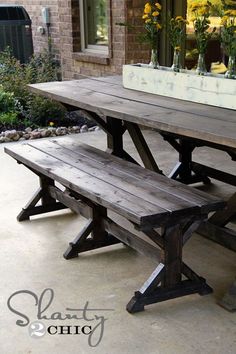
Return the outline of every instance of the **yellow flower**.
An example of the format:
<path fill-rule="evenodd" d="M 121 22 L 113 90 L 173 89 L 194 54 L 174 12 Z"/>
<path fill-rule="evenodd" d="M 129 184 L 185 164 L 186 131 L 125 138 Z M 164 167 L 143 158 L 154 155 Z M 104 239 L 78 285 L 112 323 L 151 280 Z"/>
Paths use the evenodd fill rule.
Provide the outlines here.
<path fill-rule="evenodd" d="M 221 20 L 221 25 L 226 25 L 229 19 L 229 17 L 227 16 L 223 16 Z"/>
<path fill-rule="evenodd" d="M 158 23 L 157 22 L 156 27 L 158 30 L 162 28 L 162 26 Z"/>
<path fill-rule="evenodd" d="M 147 19 L 146 21 L 145 19 L 145 23 L 150 23 L 151 21 L 151 19 Z"/>
<path fill-rule="evenodd" d="M 142 19 L 147 19 L 148 18 L 148 14 L 144 14 L 142 17 Z"/>
<path fill-rule="evenodd" d="M 52 127 L 56 124 L 54 122 L 50 121 L 49 124 L 50 127 Z"/>
<path fill-rule="evenodd" d="M 147 14 L 151 13 L 152 9 L 151 5 L 149 4 L 151 3 L 146 3 L 144 9 L 144 13 Z"/>
<path fill-rule="evenodd" d="M 159 13 L 158 11 L 154 11 L 152 14 L 152 16 L 156 17 L 160 14 Z"/>
<path fill-rule="evenodd" d="M 161 10 L 162 8 L 161 4 L 157 2 L 156 4 L 155 2 L 155 6 L 157 7 L 157 9 Z"/>
<path fill-rule="evenodd" d="M 207 15 L 208 14 L 208 10 L 204 7 L 202 9 L 201 7 L 198 11 L 198 14 L 201 16 Z"/>
<path fill-rule="evenodd" d="M 181 51 L 181 47 L 180 46 L 176 46 L 174 49 L 179 52 Z"/>

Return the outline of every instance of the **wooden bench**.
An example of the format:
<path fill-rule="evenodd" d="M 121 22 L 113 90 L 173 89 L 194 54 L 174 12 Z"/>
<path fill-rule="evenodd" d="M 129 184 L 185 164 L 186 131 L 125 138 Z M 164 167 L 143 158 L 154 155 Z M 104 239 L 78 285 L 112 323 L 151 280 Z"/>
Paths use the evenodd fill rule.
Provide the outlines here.
<path fill-rule="evenodd" d="M 68 207 L 74 211 L 88 218 L 88 224 L 70 244 L 64 255 L 66 259 L 78 256 L 79 253 L 117 243 L 121 241 L 136 250 L 160 262 L 157 267 L 141 288 L 137 291 L 127 305 L 127 310 L 131 313 L 144 310 L 145 305 L 185 295 L 196 293 L 203 295 L 210 293 L 212 289 L 207 285 L 205 279 L 199 276 L 182 261 L 182 248 L 202 221 L 206 219 L 209 212 L 223 208 L 226 204 L 217 198 L 153 172 L 87 145 L 72 143 L 66 139 L 62 140 L 29 142 L 25 144 L 17 144 L 4 148 L 6 152 L 40 177 L 40 188 L 19 215 L 17 220 L 22 221 L 28 219 L 33 215 L 40 214 Z M 107 215 L 107 210 L 112 211 L 123 217 L 134 225 L 136 229 L 143 232 L 133 233 L 120 225 Z"/>

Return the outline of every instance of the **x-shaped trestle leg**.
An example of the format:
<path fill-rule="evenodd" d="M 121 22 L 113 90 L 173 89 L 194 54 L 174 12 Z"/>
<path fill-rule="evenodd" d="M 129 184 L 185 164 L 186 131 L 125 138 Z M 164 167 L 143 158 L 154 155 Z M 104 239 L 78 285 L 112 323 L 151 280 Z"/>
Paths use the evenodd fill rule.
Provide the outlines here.
<path fill-rule="evenodd" d="M 163 301 L 190 294 L 197 293 L 204 295 L 211 293 L 213 291 L 211 287 L 207 285 L 205 279 L 199 276 L 182 261 L 182 247 L 192 234 L 198 227 L 202 220 L 202 219 L 191 222 L 186 222 L 185 225 L 181 224 L 176 225 L 165 228 L 162 237 L 153 230 L 145 233 L 148 236 L 154 241 L 156 236 L 157 243 L 162 249 L 162 257 L 161 262 L 140 289 L 136 292 L 127 305 L 127 311 L 131 313 L 139 312 L 144 310 L 144 306 L 150 304 Z M 183 278 L 184 275 L 185 281 Z"/>

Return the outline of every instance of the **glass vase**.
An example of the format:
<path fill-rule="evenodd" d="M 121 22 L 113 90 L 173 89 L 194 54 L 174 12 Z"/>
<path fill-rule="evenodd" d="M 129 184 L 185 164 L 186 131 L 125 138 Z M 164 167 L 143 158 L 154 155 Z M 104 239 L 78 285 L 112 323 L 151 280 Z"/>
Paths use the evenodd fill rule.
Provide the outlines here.
<path fill-rule="evenodd" d="M 228 69 L 225 74 L 225 77 L 231 79 L 235 79 L 236 77 L 236 60 L 235 56 L 231 55 L 229 56 L 228 65 Z"/>
<path fill-rule="evenodd" d="M 205 75 L 207 73 L 205 61 L 205 53 L 200 53 L 199 52 L 197 65 L 196 72 L 199 75 Z"/>
<path fill-rule="evenodd" d="M 149 66 L 155 69 L 159 67 L 158 56 L 158 52 L 157 48 L 152 48 L 151 53 L 151 62 L 150 60 Z"/>
<path fill-rule="evenodd" d="M 176 72 L 179 72 L 181 68 L 180 57 L 180 52 L 181 51 L 174 49 L 173 59 L 173 63 L 171 67 L 172 70 Z"/>

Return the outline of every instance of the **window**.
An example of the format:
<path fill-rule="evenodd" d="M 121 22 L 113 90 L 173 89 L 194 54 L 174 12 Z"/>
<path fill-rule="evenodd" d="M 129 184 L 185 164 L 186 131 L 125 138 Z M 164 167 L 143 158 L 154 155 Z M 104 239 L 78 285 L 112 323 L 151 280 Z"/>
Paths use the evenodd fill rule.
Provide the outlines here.
<path fill-rule="evenodd" d="M 80 0 L 80 11 L 81 33 L 81 45 L 82 51 L 87 52 L 97 52 L 103 54 L 108 54 L 108 15 L 107 0 Z"/>

